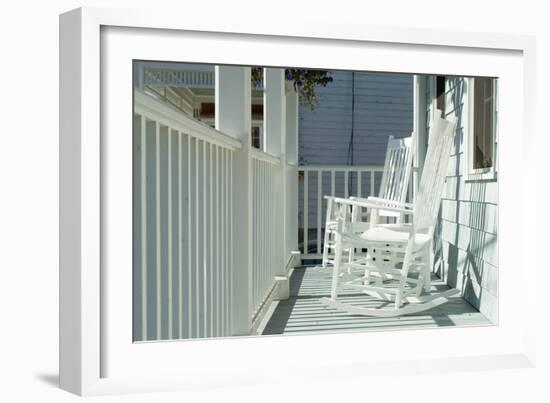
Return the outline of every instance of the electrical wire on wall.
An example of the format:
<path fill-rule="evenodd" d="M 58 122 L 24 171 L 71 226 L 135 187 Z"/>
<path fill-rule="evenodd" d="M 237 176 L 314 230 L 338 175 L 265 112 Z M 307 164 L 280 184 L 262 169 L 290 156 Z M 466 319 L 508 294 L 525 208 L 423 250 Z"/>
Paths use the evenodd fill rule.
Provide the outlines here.
<path fill-rule="evenodd" d="M 352 83 L 351 90 L 351 130 L 349 143 L 347 157 L 347 165 L 354 165 L 354 128 L 355 124 L 354 120 L 355 110 L 355 73 L 356 72 L 352 71 L 351 82 Z M 350 172 L 350 176 L 348 184 L 348 194 L 352 196 L 353 182 L 353 172 Z"/>

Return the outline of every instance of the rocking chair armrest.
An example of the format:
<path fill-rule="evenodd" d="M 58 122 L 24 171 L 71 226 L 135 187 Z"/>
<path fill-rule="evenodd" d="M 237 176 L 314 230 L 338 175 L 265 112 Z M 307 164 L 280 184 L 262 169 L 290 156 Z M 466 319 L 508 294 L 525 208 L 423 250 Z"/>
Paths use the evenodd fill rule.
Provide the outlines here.
<path fill-rule="evenodd" d="M 397 212 L 405 214 L 413 214 L 414 212 L 413 208 L 402 207 L 395 205 L 386 205 L 378 203 L 371 203 L 368 199 L 365 201 L 354 198 L 347 199 L 345 198 L 334 197 L 334 201 L 341 204 L 346 204 L 352 206 L 356 206 L 370 209 L 374 209 Z"/>
<path fill-rule="evenodd" d="M 348 199 L 363 202 L 379 204 L 385 204 L 387 205 L 405 208 L 413 208 L 413 204 L 411 203 L 400 202 L 382 198 L 376 197 L 372 197 L 370 196 L 366 198 L 362 197 L 352 196 Z M 324 199 L 329 200 L 342 199 L 335 196 L 328 195 L 324 195 Z"/>
<path fill-rule="evenodd" d="M 377 197 L 360 198 L 352 197 L 354 199 L 358 199 L 374 203 L 387 204 L 391 206 L 395 206 L 399 207 L 412 209 L 414 206 L 412 203 L 400 202 L 386 199 Z"/>

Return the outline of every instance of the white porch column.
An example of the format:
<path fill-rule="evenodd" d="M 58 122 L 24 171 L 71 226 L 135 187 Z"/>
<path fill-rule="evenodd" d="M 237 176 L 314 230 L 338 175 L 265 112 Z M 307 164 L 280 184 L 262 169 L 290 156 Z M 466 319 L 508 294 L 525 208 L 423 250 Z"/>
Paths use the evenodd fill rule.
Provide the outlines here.
<path fill-rule="evenodd" d="M 248 335 L 251 327 L 252 304 L 252 194 L 251 157 L 250 153 L 251 141 L 251 74 L 250 67 L 216 66 L 215 71 L 216 100 L 215 115 L 215 125 L 217 129 L 241 141 L 243 145 L 242 149 L 235 151 L 234 160 L 233 184 L 234 188 L 233 217 L 233 290 L 231 311 L 232 315 L 232 335 Z"/>
<path fill-rule="evenodd" d="M 299 108 L 299 101 L 298 94 L 294 91 L 293 86 L 289 84 L 286 96 L 286 128 L 285 132 L 286 136 L 286 204 L 285 241 L 285 250 L 286 256 L 290 255 L 292 251 L 298 251 L 298 185 L 298 134 L 299 122 L 298 118 Z"/>
<path fill-rule="evenodd" d="M 284 299 L 288 298 L 289 290 L 288 278 L 285 268 L 288 257 L 286 251 L 286 218 L 289 212 L 286 201 L 288 192 L 287 187 L 286 167 L 287 163 L 286 128 L 286 105 L 284 69 L 280 68 L 266 68 L 264 71 L 264 83 L 265 87 L 264 98 L 264 151 L 280 159 L 279 172 L 276 187 L 277 200 L 274 205 L 278 208 L 272 213 L 283 221 L 282 230 L 275 234 L 277 241 L 273 246 L 277 251 L 279 271 L 276 278 L 279 283 L 279 292 L 276 299 Z"/>
<path fill-rule="evenodd" d="M 423 169 L 424 162 L 426 155 L 428 143 L 427 116 L 427 103 L 428 77 L 425 75 L 414 75 L 413 82 L 413 129 L 416 134 L 416 148 L 414 156 L 414 174 L 413 178 L 414 190 L 414 197 L 416 197 Z M 434 272 L 435 256 L 433 238 L 429 254 L 429 266 L 430 272 Z"/>
<path fill-rule="evenodd" d="M 264 71 L 264 83 L 265 87 L 264 98 L 264 151 L 278 158 L 285 157 L 286 151 L 286 144 L 285 131 L 286 127 L 285 86 L 284 69 L 276 68 L 266 68 Z"/>
<path fill-rule="evenodd" d="M 136 88 L 142 91 L 143 91 L 144 87 L 144 65 L 143 67 L 144 62 L 134 62 L 133 65 L 133 80 L 134 88 Z"/>
<path fill-rule="evenodd" d="M 413 129 L 416 134 L 416 150 L 413 150 L 414 154 L 414 174 L 413 178 L 414 190 L 414 195 L 416 195 L 427 149 L 428 137 L 426 124 L 427 114 L 426 96 L 427 86 L 426 87 L 427 79 L 426 75 L 414 75 L 413 84 Z"/>

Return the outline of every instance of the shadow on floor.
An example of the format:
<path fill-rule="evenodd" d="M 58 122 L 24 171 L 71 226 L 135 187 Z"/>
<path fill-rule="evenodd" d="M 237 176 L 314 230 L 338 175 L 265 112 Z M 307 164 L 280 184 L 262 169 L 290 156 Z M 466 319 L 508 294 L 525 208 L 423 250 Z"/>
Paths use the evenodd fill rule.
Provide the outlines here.
<path fill-rule="evenodd" d="M 36 378 L 40 380 L 46 384 L 57 388 L 59 387 L 59 376 L 58 374 L 50 373 L 37 373 L 39 374 L 35 374 Z"/>
<path fill-rule="evenodd" d="M 360 315 L 354 315 L 325 306 L 321 303 L 320 298 L 330 296 L 332 270 L 318 266 L 295 268 L 291 276 L 290 283 L 290 299 L 283 301 L 279 301 L 262 334 L 266 335 L 352 331 L 415 328 L 429 328 L 451 326 L 485 326 L 491 324 L 485 317 L 461 297 L 450 298 L 448 302 L 432 309 L 412 315 L 389 318 L 371 317 Z M 380 307 L 380 301 L 351 289 L 347 290 L 343 288 L 340 299 L 357 305 L 373 307 Z M 449 289 L 447 285 L 434 275 L 432 279 L 432 291 L 440 292 Z"/>

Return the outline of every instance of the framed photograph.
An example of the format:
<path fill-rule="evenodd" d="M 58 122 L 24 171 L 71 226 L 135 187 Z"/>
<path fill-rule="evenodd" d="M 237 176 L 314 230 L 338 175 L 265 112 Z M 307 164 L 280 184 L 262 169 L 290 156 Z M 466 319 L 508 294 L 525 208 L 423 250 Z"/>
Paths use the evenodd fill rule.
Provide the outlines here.
<path fill-rule="evenodd" d="M 535 180 L 516 168 L 519 161 L 528 161 L 536 147 L 531 122 L 534 87 L 534 39 L 526 36 L 312 24 L 280 27 L 275 24 L 232 26 L 197 20 L 182 22 L 167 13 L 83 8 L 60 16 L 60 245 L 60 382 L 63 389 L 86 395 L 290 381 L 295 371 L 307 378 L 406 372 L 420 365 L 428 371 L 531 366 L 535 297 L 527 285 L 536 275 L 533 236 L 536 219 L 529 191 Z"/>

